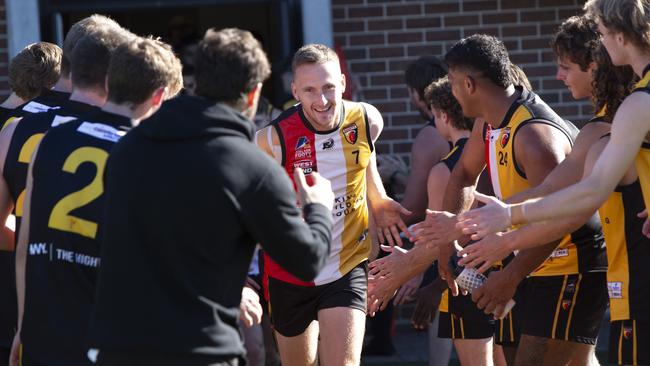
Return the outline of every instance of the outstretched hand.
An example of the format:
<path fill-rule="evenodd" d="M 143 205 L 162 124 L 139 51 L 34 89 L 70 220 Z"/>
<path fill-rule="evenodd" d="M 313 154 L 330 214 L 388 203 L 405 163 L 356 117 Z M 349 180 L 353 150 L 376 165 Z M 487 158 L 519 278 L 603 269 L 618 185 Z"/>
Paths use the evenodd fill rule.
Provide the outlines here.
<path fill-rule="evenodd" d="M 411 215 L 410 211 L 406 209 L 399 203 L 387 197 L 371 201 L 372 212 L 376 227 L 378 239 L 381 245 L 388 243 L 391 246 L 401 246 L 401 242 L 400 231 L 405 234 L 407 238 L 411 239 L 412 237 L 408 230 L 406 225 L 402 219 L 402 215 Z"/>
<path fill-rule="evenodd" d="M 456 225 L 457 228 L 462 229 L 463 234 L 471 235 L 472 240 L 479 240 L 489 234 L 504 231 L 511 226 L 511 218 L 509 205 L 501 201 L 494 197 L 485 195 L 475 191 L 474 194 L 476 199 L 481 202 L 486 203 L 483 207 L 471 210 L 458 215 L 458 222 Z"/>
<path fill-rule="evenodd" d="M 368 313 L 373 316 L 376 311 L 384 310 L 398 290 L 409 278 L 404 273 L 403 268 L 407 265 L 406 250 L 400 247 L 396 247 L 382 246 L 382 250 L 393 252 L 389 255 L 369 263 Z"/>
<path fill-rule="evenodd" d="M 462 249 L 459 254 L 462 258 L 459 260 L 459 264 L 463 266 L 475 267 L 481 273 L 483 273 L 490 269 L 493 263 L 497 262 L 508 256 L 512 251 L 510 247 L 510 243 L 507 239 L 507 237 L 500 233 L 488 235 L 479 241 L 469 245 Z"/>
<path fill-rule="evenodd" d="M 414 234 L 414 239 L 413 241 L 415 245 L 424 245 L 428 247 L 433 247 L 451 242 L 459 238 L 461 235 L 460 231 L 455 229 L 456 219 L 456 215 L 453 214 L 446 211 L 437 211 L 427 210 L 426 213 L 425 220 L 412 226 L 412 230 Z"/>

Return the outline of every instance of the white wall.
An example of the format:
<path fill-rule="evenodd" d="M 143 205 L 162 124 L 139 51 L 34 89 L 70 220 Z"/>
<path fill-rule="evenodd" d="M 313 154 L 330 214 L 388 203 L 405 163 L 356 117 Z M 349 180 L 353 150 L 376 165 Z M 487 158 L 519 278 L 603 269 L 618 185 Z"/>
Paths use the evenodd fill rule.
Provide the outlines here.
<path fill-rule="evenodd" d="M 13 58 L 22 48 L 29 44 L 40 41 L 40 19 L 38 7 L 38 0 L 5 0 L 5 4 L 7 17 L 7 27 L 8 47 L 9 59 Z"/>
<path fill-rule="evenodd" d="M 331 4 L 330 0 L 302 0 L 302 13 L 303 35 L 304 44 L 315 43 L 319 43 L 324 44 L 330 47 L 333 47 Z"/>

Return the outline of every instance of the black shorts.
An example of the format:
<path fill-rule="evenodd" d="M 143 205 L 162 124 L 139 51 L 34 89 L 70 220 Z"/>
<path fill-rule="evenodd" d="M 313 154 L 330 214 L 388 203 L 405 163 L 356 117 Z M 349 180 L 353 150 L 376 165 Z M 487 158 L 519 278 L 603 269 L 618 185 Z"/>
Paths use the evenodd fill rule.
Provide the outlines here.
<path fill-rule="evenodd" d="M 609 345 L 609 362 L 614 364 L 623 365 L 646 365 L 650 364 L 650 321 L 630 320 L 620 320 L 618 321 L 613 321 L 610 326 Z"/>
<path fill-rule="evenodd" d="M 302 334 L 312 321 L 317 319 L 318 311 L 323 309 L 339 307 L 346 307 L 360 310 L 366 313 L 367 299 L 367 266 L 365 262 L 360 264 L 338 280 L 327 284 L 310 287 L 291 284 L 280 280 L 269 277 L 269 299 L 271 320 L 276 331 L 286 337 L 292 337 Z"/>
<path fill-rule="evenodd" d="M 491 316 L 487 315 L 481 310 L 477 308 L 470 295 L 465 296 L 461 295 L 455 297 L 449 294 L 448 299 L 448 308 L 449 312 L 440 312 L 439 326 L 438 331 L 438 337 L 442 338 L 459 339 L 483 339 L 492 337 L 494 332 L 495 322 Z"/>
<path fill-rule="evenodd" d="M 526 312 L 529 316 L 525 318 L 522 327 L 522 333 L 527 335 L 594 345 L 596 341 L 605 310 L 608 302 L 605 272 L 589 273 L 559 276 L 529 277 L 527 285 Z"/>
<path fill-rule="evenodd" d="M 494 336 L 494 342 L 499 345 L 509 347 L 517 347 L 521 334 L 522 323 L 526 313 L 526 291 L 528 279 L 524 279 L 518 286 L 513 299 L 515 301 L 515 305 L 505 317 L 496 321 Z"/>

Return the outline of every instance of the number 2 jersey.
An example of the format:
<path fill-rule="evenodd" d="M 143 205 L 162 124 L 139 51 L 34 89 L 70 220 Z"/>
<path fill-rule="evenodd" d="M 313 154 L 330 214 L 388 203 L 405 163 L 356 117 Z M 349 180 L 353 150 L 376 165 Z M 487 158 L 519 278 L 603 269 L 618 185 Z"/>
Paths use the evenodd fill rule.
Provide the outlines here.
<path fill-rule="evenodd" d="M 531 123 L 542 123 L 553 127 L 561 131 L 572 144 L 578 131 L 574 125 L 564 120 L 558 115 L 534 93 L 521 87 L 516 87 L 521 95 L 514 101 L 500 125 L 496 128 L 486 122 L 484 129 L 485 147 L 485 158 L 495 195 L 502 200 L 510 197 L 531 187 L 525 173 L 517 163 L 515 145 L 514 141 L 520 128 Z M 533 272 L 531 276 L 553 276 L 592 272 L 602 272 L 606 270 L 607 264 L 606 252 L 601 227 L 598 216 L 594 214 L 587 223 L 574 232 L 564 237 L 550 257 Z"/>
<path fill-rule="evenodd" d="M 32 359 L 71 365 L 88 364 L 86 338 L 89 318 L 94 296 L 97 273 L 100 262 L 100 247 L 97 238 L 101 236 L 104 201 L 103 173 L 110 150 L 130 126 L 130 119 L 101 111 L 96 114 L 52 128 L 43 138 L 34 160 L 32 171 L 33 182 L 31 198 L 29 205 L 29 225 L 25 285 L 25 307 L 21 334 L 25 352 Z"/>
<path fill-rule="evenodd" d="M 330 131 L 316 131 L 307 120 L 300 104 L 287 110 L 272 123 L 279 136 L 281 148 L 281 163 L 289 176 L 293 181 L 293 169 L 302 168 L 306 174 L 316 171 L 330 181 L 335 195 L 334 207 L 332 213 L 334 222 L 329 256 L 323 269 L 312 282 L 301 281 L 286 271 L 265 254 L 265 272 L 271 277 L 297 285 L 310 286 L 326 284 L 337 280 L 368 258 L 371 246 L 371 242 L 368 232 L 368 208 L 366 200 L 366 170 L 374 148 L 370 134 L 370 129 L 365 110 L 362 104 L 344 101 L 338 126 Z"/>

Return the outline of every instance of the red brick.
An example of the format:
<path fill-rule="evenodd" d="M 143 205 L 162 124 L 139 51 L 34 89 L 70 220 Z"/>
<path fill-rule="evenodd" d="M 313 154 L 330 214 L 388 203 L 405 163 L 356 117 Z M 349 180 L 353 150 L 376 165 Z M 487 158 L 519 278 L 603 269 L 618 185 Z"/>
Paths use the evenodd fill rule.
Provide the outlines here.
<path fill-rule="evenodd" d="M 366 59 L 367 57 L 367 53 L 368 53 L 366 48 L 357 48 L 355 49 L 345 49 L 344 52 L 345 55 L 348 60 L 355 60 Z"/>
<path fill-rule="evenodd" d="M 546 21 L 557 21 L 556 12 L 555 10 L 547 10 L 543 11 L 521 11 L 521 22 Z"/>
<path fill-rule="evenodd" d="M 538 30 L 536 25 L 517 25 L 513 26 L 502 26 L 502 37 L 514 37 L 527 36 L 538 35 Z"/>
<path fill-rule="evenodd" d="M 390 144 L 386 142 L 382 142 L 381 139 L 380 139 L 375 146 L 378 154 L 390 154 L 391 152 L 391 146 Z"/>
<path fill-rule="evenodd" d="M 551 62 L 555 63 L 557 59 L 557 57 L 554 52 L 550 51 L 546 52 L 542 52 L 541 62 Z"/>
<path fill-rule="evenodd" d="M 353 32 L 364 31 L 365 29 L 364 23 L 360 21 L 354 21 L 336 22 L 337 21 L 333 22 L 333 29 L 335 33 L 344 32 Z"/>
<path fill-rule="evenodd" d="M 405 71 L 407 67 L 412 61 L 411 59 L 403 59 L 399 60 L 393 60 L 389 61 L 389 70 L 392 72 L 403 72 Z M 411 46 L 407 47 L 410 48 Z"/>
<path fill-rule="evenodd" d="M 370 77 L 371 83 L 374 86 L 383 86 L 388 85 L 388 86 L 397 84 L 401 84 L 403 80 L 403 76 L 399 74 L 392 74 L 388 75 L 380 75 L 372 76 Z"/>
<path fill-rule="evenodd" d="M 411 32 L 409 33 L 388 33 L 388 43 L 394 44 L 395 43 L 406 43 L 423 42 L 423 36 L 422 32 Z"/>
<path fill-rule="evenodd" d="M 464 37 L 466 37 L 475 34 L 485 34 L 492 35 L 496 37 L 500 37 L 501 36 L 498 28 L 490 27 L 481 27 L 477 28 L 464 28 Z"/>
<path fill-rule="evenodd" d="M 558 25 L 559 24 L 540 24 L 540 34 L 544 35 L 545 34 L 551 35 L 555 33 L 557 31 Z"/>
<path fill-rule="evenodd" d="M 429 41 L 433 41 L 460 40 L 460 30 L 442 30 L 440 31 L 428 31 L 426 34 L 426 41 L 431 42 Z"/>
<path fill-rule="evenodd" d="M 332 13 L 332 14 L 333 19 L 344 19 L 347 17 L 346 14 L 346 9 L 348 8 L 333 8 Z"/>
<path fill-rule="evenodd" d="M 363 72 L 382 72 L 386 71 L 386 63 L 383 61 L 375 61 L 371 62 L 357 62 L 351 63 L 351 71 L 360 73 Z"/>
<path fill-rule="evenodd" d="M 475 25 L 479 23 L 479 15 L 460 15 L 458 16 L 448 16 L 444 17 L 444 22 L 445 26 L 458 26 L 471 25 Z"/>
<path fill-rule="evenodd" d="M 431 17 L 424 18 L 406 19 L 406 28 L 437 28 L 441 26 L 441 20 L 439 17 L 435 17 L 429 16 Z"/>
<path fill-rule="evenodd" d="M 392 99 L 405 98 L 403 99 L 409 98 L 409 96 L 408 91 L 404 85 L 403 83 L 402 86 L 398 87 L 390 88 L 390 98 Z"/>
<path fill-rule="evenodd" d="M 335 35 L 334 38 L 334 43 L 340 46 L 346 46 L 348 45 L 347 36 L 341 35 Z"/>
<path fill-rule="evenodd" d="M 385 38 L 383 34 L 364 34 L 362 35 L 352 35 L 348 38 L 350 38 L 350 45 L 364 45 L 385 44 Z"/>
<path fill-rule="evenodd" d="M 417 57 L 425 55 L 440 55 L 442 52 L 442 47 L 439 45 L 413 45 L 411 46 L 407 46 L 407 55 L 410 57 Z"/>
<path fill-rule="evenodd" d="M 369 55 L 372 59 L 376 58 L 385 57 L 404 57 L 404 47 L 398 46 L 400 47 L 391 47 L 371 48 L 369 51 Z"/>
<path fill-rule="evenodd" d="M 518 9 L 534 7 L 536 6 L 536 0 L 502 0 L 501 5 L 501 9 Z"/>
<path fill-rule="evenodd" d="M 403 128 L 387 128 L 382 131 L 381 138 L 384 139 L 397 140 L 401 140 L 408 139 L 409 135 L 408 130 L 407 130 Z"/>
<path fill-rule="evenodd" d="M 368 29 L 371 31 L 385 30 L 402 29 L 403 27 L 403 19 L 392 19 L 390 20 L 372 20 L 368 21 Z"/>
<path fill-rule="evenodd" d="M 554 106 L 553 108 L 556 113 L 565 118 L 578 115 L 579 113 L 579 105 L 575 104 L 577 105 L 566 105 Z"/>
<path fill-rule="evenodd" d="M 348 5 L 363 4 L 364 2 L 364 0 L 332 0 L 332 6 L 334 7 L 338 5 Z"/>
<path fill-rule="evenodd" d="M 396 153 L 408 153 L 411 151 L 412 143 L 410 142 L 408 143 L 394 143 L 393 146 L 393 151 Z"/>
<path fill-rule="evenodd" d="M 379 6 L 363 6 L 365 7 L 352 8 L 348 8 L 348 18 L 362 18 L 375 17 L 379 17 L 383 16 L 383 7 Z"/>
<path fill-rule="evenodd" d="M 407 104 L 404 102 L 383 102 L 379 103 L 374 103 L 374 105 L 382 114 L 384 113 L 397 112 L 405 112 L 407 109 Z"/>
<path fill-rule="evenodd" d="M 427 4 L 425 6 L 425 13 L 430 14 L 446 13 L 459 12 L 460 10 L 460 5 L 458 1 L 445 3 Z"/>
<path fill-rule="evenodd" d="M 421 118 L 418 117 L 417 114 L 409 114 L 407 115 L 393 115 L 392 118 L 392 124 L 396 126 L 399 125 L 403 126 L 408 125 L 412 125 L 421 123 Z"/>
<path fill-rule="evenodd" d="M 465 1 L 463 4 L 463 11 L 478 11 L 493 10 L 497 10 L 497 1 L 491 0 L 490 1 L 484 0 L 479 0 L 477 1 L 471 1 L 473 2 Z"/>
<path fill-rule="evenodd" d="M 555 74 L 555 67 L 553 66 L 527 66 L 522 68 L 523 70 L 529 78 L 538 76 L 545 77 L 553 77 Z"/>
<path fill-rule="evenodd" d="M 567 89 L 563 82 L 559 80 L 557 80 L 553 78 L 554 79 L 543 79 L 542 82 L 542 89 L 552 89 L 567 90 Z"/>
<path fill-rule="evenodd" d="M 517 13 L 511 12 L 500 12 L 502 13 L 486 14 L 481 14 L 483 24 L 493 24 L 512 23 L 517 22 L 518 18 Z"/>
<path fill-rule="evenodd" d="M 505 46 L 508 51 L 515 51 L 520 49 L 519 43 L 518 40 L 503 40 L 503 42 Z"/>
<path fill-rule="evenodd" d="M 411 15 L 417 15 L 422 14 L 422 6 L 419 4 L 413 4 L 409 5 L 396 5 L 394 6 L 390 5 L 386 7 L 386 12 L 388 16 Z"/>
<path fill-rule="evenodd" d="M 548 49 L 550 46 L 550 37 L 546 37 L 530 39 L 521 39 L 522 49 L 526 50 L 529 49 Z"/>
<path fill-rule="evenodd" d="M 561 20 L 568 18 L 575 15 L 579 15 L 583 14 L 581 8 L 576 8 L 574 9 L 562 9 L 558 10 L 558 18 Z"/>
<path fill-rule="evenodd" d="M 542 100 L 546 102 L 547 103 L 558 103 L 560 99 L 559 97 L 559 93 L 557 92 L 539 92 L 538 94 Z"/>
<path fill-rule="evenodd" d="M 510 58 L 512 62 L 516 64 L 525 63 L 538 63 L 539 61 L 539 57 L 537 52 L 528 52 L 526 53 L 522 53 L 510 54 Z"/>
<path fill-rule="evenodd" d="M 366 88 L 362 90 L 363 98 L 369 100 L 388 99 L 388 94 L 387 89 L 383 88 L 377 89 L 372 89 Z"/>

